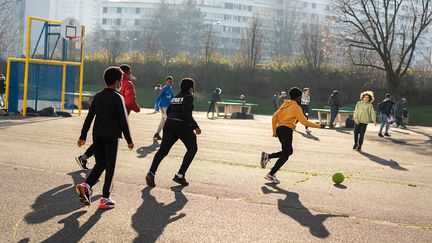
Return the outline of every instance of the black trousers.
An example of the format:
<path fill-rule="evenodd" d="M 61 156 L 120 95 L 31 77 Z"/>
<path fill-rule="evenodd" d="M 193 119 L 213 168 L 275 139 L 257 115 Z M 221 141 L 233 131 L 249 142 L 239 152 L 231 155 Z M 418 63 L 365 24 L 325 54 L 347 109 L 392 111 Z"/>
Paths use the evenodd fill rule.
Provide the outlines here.
<path fill-rule="evenodd" d="M 213 115 L 215 111 L 215 108 L 216 102 L 211 101 L 207 114 L 208 113 L 212 112 Z"/>
<path fill-rule="evenodd" d="M 186 147 L 187 151 L 184 156 L 182 164 L 178 172 L 178 174 L 184 175 L 189 167 L 198 150 L 197 143 L 196 135 L 191 128 L 187 126 L 184 122 L 175 120 L 167 119 L 163 129 L 163 136 L 160 148 L 156 154 L 153 160 L 150 170 L 155 175 L 159 165 L 163 159 L 169 152 L 172 146 L 180 139 Z"/>
<path fill-rule="evenodd" d="M 301 104 L 301 106 L 303 113 L 308 120 L 309 111 L 308 108 L 308 105 Z M 308 128 L 306 125 L 306 130 Z"/>
<path fill-rule="evenodd" d="M 367 124 L 361 123 L 357 124 L 359 125 L 355 124 L 354 131 L 354 144 L 355 144 L 361 147 L 363 143 L 364 137 L 365 131 L 366 133 Z"/>
<path fill-rule="evenodd" d="M 95 155 L 96 163 L 87 179 L 86 178 L 86 182 L 91 188 L 95 185 L 99 179 L 103 171 L 105 171 L 105 178 L 103 188 L 103 192 L 102 196 L 105 198 L 109 198 L 112 189 L 114 172 L 115 168 L 117 151 L 118 145 L 118 138 L 113 137 L 93 136 L 93 144 L 95 151 Z"/>
<path fill-rule="evenodd" d="M 84 154 L 85 154 L 87 158 L 88 158 L 92 157 L 95 153 L 95 151 L 94 144 L 91 144 L 93 145 L 89 145 L 91 146 L 86 150 Z"/>
<path fill-rule="evenodd" d="M 276 158 L 278 158 L 274 166 L 270 171 L 270 175 L 274 175 L 285 163 L 293 152 L 292 141 L 293 135 L 293 131 L 291 128 L 285 126 L 281 126 L 277 127 L 276 133 L 280 142 L 283 150 L 276 153 L 273 153 L 269 155 L 269 159 Z"/>

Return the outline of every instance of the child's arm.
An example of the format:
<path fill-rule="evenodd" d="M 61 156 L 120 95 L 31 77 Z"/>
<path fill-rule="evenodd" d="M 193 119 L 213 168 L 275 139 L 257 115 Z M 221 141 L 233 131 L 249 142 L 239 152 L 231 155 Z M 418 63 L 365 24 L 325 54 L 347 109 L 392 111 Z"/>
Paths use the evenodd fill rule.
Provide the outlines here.
<path fill-rule="evenodd" d="M 199 127 L 197 123 L 194 119 L 192 115 L 194 98 L 190 95 L 184 97 L 182 108 L 182 112 L 187 122 L 191 127 L 194 130 L 198 129 Z"/>
<path fill-rule="evenodd" d="M 373 107 L 373 105 L 371 105 L 370 108 L 370 112 L 371 120 L 375 123 L 373 124 L 377 125 L 376 118 L 376 113 Z"/>
<path fill-rule="evenodd" d="M 304 115 L 302 110 L 300 106 L 297 106 L 294 111 L 295 116 L 298 121 L 305 126 L 317 128 L 320 128 L 321 126 L 320 124 L 312 123 L 314 122 L 309 122 L 305 116 Z"/>
<path fill-rule="evenodd" d="M 132 110 L 138 113 L 139 111 L 140 113 L 140 108 L 137 102 L 136 101 L 136 94 L 135 90 L 134 85 L 130 83 L 130 86 L 125 89 L 125 93 L 124 94 L 126 103 L 126 107 L 128 107 Z"/>
<path fill-rule="evenodd" d="M 132 139 L 130 133 L 128 122 L 127 113 L 125 105 L 124 99 L 122 96 L 118 96 L 121 98 L 121 101 L 117 103 L 117 109 L 120 122 L 120 126 L 123 133 L 124 137 L 126 140 L 130 149 L 132 149 L 134 145 L 133 144 Z"/>
<path fill-rule="evenodd" d="M 356 124 L 360 123 L 358 121 L 358 104 L 360 103 L 357 103 L 354 110 L 353 118 L 355 122 L 355 124 Z"/>
<path fill-rule="evenodd" d="M 77 144 L 80 147 L 85 144 L 86 139 L 88 131 L 90 128 L 92 122 L 96 113 L 95 106 L 95 100 L 94 98 L 89 109 L 89 111 L 84 122 L 79 139 Z"/>

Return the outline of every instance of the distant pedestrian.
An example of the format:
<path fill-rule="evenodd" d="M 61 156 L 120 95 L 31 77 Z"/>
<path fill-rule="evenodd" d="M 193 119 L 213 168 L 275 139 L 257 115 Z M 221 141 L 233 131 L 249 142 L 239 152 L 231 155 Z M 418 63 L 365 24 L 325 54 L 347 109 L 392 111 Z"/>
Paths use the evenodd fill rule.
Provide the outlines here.
<path fill-rule="evenodd" d="M 270 154 L 262 152 L 260 165 L 264 169 L 271 158 L 278 158 L 274 166 L 268 174 L 263 178 L 273 183 L 280 183 L 276 177 L 276 173 L 285 163 L 293 152 L 293 148 L 292 144 L 293 138 L 293 130 L 295 130 L 297 121 L 306 126 L 318 128 L 324 128 L 325 125 L 316 124 L 308 121 L 304 115 L 300 106 L 301 101 L 302 91 L 296 87 L 294 87 L 289 90 L 290 100 L 286 100 L 283 104 L 272 116 L 272 124 L 273 136 L 278 138 L 282 147 L 282 151 Z"/>
<path fill-rule="evenodd" d="M 310 94 L 310 88 L 306 87 L 303 90 L 302 96 L 301 99 L 301 107 L 304 114 L 306 118 L 307 119 L 308 119 L 309 113 Z M 306 125 L 306 133 L 310 133 L 311 131 Z"/>
<path fill-rule="evenodd" d="M 155 101 L 154 110 L 155 108 L 154 113 L 160 112 L 159 111 L 159 96 L 161 89 L 162 91 L 162 86 L 163 85 L 159 84 L 154 88 L 155 90 Z"/>
<path fill-rule="evenodd" d="M 367 126 L 370 121 L 373 121 L 376 127 L 376 114 L 372 104 L 374 100 L 373 91 L 366 91 L 360 94 L 360 101 L 356 104 L 353 117 L 355 122 L 354 135 L 354 143 L 353 150 L 361 151 Z"/>
<path fill-rule="evenodd" d="M 245 95 L 241 94 L 239 98 L 240 101 L 245 102 L 246 102 L 245 97 Z"/>
<path fill-rule="evenodd" d="M 378 110 L 380 117 L 381 122 L 380 129 L 378 135 L 378 136 L 382 137 L 386 136 L 388 137 L 392 136 L 388 133 L 391 121 L 392 118 L 391 118 L 394 106 L 394 102 L 392 100 L 390 96 L 390 94 L 386 93 L 385 95 L 385 99 L 381 102 L 378 105 Z M 382 131 L 385 126 L 384 134 L 383 136 Z"/>
<path fill-rule="evenodd" d="M 328 101 L 328 105 L 330 106 L 331 115 L 329 127 L 332 128 L 334 127 L 334 122 L 337 116 L 338 112 L 341 107 L 340 99 L 339 98 L 339 94 L 338 90 L 334 90 L 330 96 Z"/>
<path fill-rule="evenodd" d="M 4 75 L 2 74 L 0 74 L 0 107 L 4 107 L 5 105 L 5 99 L 6 85 L 5 80 L 6 80 Z"/>
<path fill-rule="evenodd" d="M 396 102 L 394 110 L 394 114 L 396 121 L 396 127 L 399 127 L 406 128 L 405 124 L 404 123 L 403 118 L 408 116 L 408 112 L 406 107 L 406 103 L 407 103 L 406 99 L 402 97 L 401 99 Z"/>
<path fill-rule="evenodd" d="M 161 138 L 160 133 L 161 132 L 164 126 L 167 116 L 166 112 L 168 107 L 170 104 L 171 99 L 173 96 L 173 91 L 172 87 L 174 79 L 172 76 L 167 76 L 165 79 L 165 84 L 162 88 L 158 96 L 159 102 L 159 108 L 161 112 L 162 117 L 161 118 L 160 123 L 156 132 L 154 135 L 153 139 L 162 140 L 162 136 Z"/>
<path fill-rule="evenodd" d="M 209 109 L 207 113 L 207 118 L 209 118 L 209 113 L 212 112 L 211 120 L 212 119 L 214 119 L 214 114 L 216 106 L 216 102 L 221 101 L 220 95 L 221 93 L 221 89 L 216 87 L 212 94 L 212 96 L 210 100 L 210 104 Z"/>
<path fill-rule="evenodd" d="M 289 100 L 289 98 L 286 93 L 285 91 L 282 91 L 279 97 L 278 102 L 278 107 L 281 107 L 283 104 L 285 100 Z"/>
<path fill-rule="evenodd" d="M 194 99 L 193 97 L 195 84 L 193 79 L 189 78 L 183 78 L 180 84 L 180 93 L 173 97 L 167 111 L 168 118 L 165 124 L 163 137 L 160 148 L 154 157 L 149 171 L 146 176 L 146 182 L 148 186 L 155 187 L 155 177 L 158 166 L 168 153 L 173 145 L 180 139 L 186 147 L 187 151 L 183 158 L 183 161 L 177 174 L 174 175 L 173 181 L 182 185 L 185 186 L 189 185 L 185 177 L 185 175 L 198 149 L 197 144 L 197 135 L 201 134 L 201 130 L 192 115 L 194 107 Z"/>
<path fill-rule="evenodd" d="M 272 104 L 274 111 L 278 111 L 277 110 L 279 107 L 279 97 L 280 93 L 278 91 L 274 93 L 271 100 L 272 102 Z"/>

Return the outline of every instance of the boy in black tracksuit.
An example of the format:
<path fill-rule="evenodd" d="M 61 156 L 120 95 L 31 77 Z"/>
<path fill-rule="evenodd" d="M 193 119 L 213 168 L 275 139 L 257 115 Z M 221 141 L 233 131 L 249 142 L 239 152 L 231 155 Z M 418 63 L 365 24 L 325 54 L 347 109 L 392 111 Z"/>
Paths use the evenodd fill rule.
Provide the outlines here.
<path fill-rule="evenodd" d="M 80 147 L 85 144 L 88 131 L 92 122 L 94 117 L 96 116 L 93 128 L 93 144 L 95 151 L 95 155 L 96 163 L 90 174 L 84 183 L 78 184 L 76 188 L 77 193 L 82 203 L 89 206 L 91 202 L 91 189 L 98 181 L 103 171 L 105 171 L 105 179 L 103 188 L 103 192 L 99 207 L 101 209 L 110 209 L 115 207 L 115 202 L 109 198 L 112 187 L 113 178 L 115 167 L 118 144 L 118 139 L 122 137 L 122 132 L 127 142 L 129 150 L 134 147 L 130 134 L 127 117 L 124 98 L 116 89 L 121 85 L 122 71 L 117 67 L 110 67 L 104 71 L 104 77 L 106 88 L 95 95 L 86 118 L 77 144 Z"/>
<path fill-rule="evenodd" d="M 194 108 L 193 102 L 194 80 L 190 78 L 184 78 L 180 84 L 181 91 L 178 95 L 171 99 L 171 103 L 168 107 L 167 112 L 167 120 L 163 129 L 163 136 L 161 145 L 153 160 L 151 167 L 146 177 L 147 186 L 155 187 L 155 183 L 154 178 L 158 167 L 160 163 L 178 139 L 182 141 L 188 150 L 185 155 L 181 166 L 177 174 L 176 174 L 172 180 L 186 187 L 189 183 L 185 180 L 185 174 L 195 155 L 198 149 L 197 147 L 196 134 L 200 134 L 201 130 L 192 116 L 192 112 Z"/>

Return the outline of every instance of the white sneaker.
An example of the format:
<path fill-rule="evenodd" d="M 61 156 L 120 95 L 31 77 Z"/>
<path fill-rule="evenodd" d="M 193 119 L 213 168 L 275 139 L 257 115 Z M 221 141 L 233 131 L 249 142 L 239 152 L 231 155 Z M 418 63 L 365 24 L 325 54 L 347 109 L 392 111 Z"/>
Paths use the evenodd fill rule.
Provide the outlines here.
<path fill-rule="evenodd" d="M 263 151 L 261 155 L 261 159 L 260 163 L 262 168 L 264 169 L 269 160 L 269 154 L 264 152 Z"/>
<path fill-rule="evenodd" d="M 308 128 L 306 128 L 305 132 L 306 130 L 306 133 L 311 133 L 311 130 Z"/>
<path fill-rule="evenodd" d="M 277 176 L 273 175 L 267 174 L 264 178 L 269 181 L 276 184 L 278 184 L 281 182 L 275 177 Z"/>

